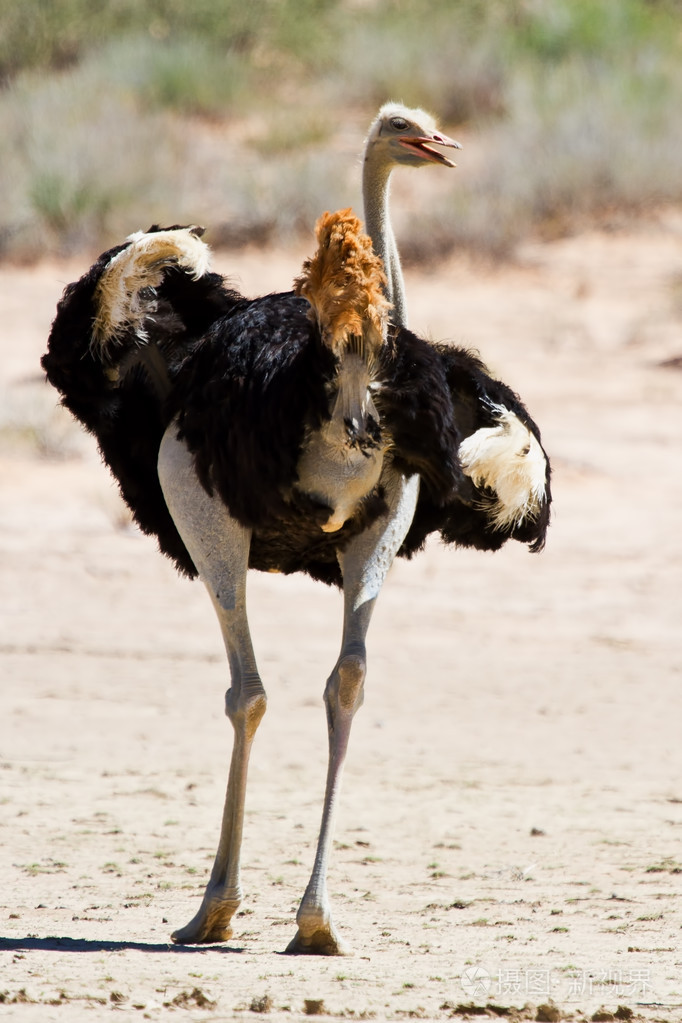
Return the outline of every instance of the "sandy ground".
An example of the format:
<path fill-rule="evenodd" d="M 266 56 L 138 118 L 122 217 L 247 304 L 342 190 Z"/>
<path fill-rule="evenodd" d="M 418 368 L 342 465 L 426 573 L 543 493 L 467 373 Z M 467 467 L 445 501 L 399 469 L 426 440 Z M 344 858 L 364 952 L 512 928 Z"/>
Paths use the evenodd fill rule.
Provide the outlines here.
<path fill-rule="evenodd" d="M 340 596 L 303 578 L 250 577 L 252 632 L 270 704 L 252 758 L 244 850 L 245 899 L 230 945 L 183 949 L 169 945 L 169 933 L 194 915 L 214 853 L 232 737 L 222 706 L 227 676 L 217 624 L 202 586 L 179 579 L 151 542 L 134 531 L 92 444 L 56 405 L 37 365 L 61 287 L 84 271 L 84 261 L 0 274 L 0 672 L 0 877 L 0 1016 L 25 1021 L 166 1018 L 291 1020 L 314 1012 L 356 1018 L 459 1018 L 468 1006 L 501 1018 L 601 1018 L 682 1019 L 682 752 L 680 655 L 682 466 L 682 371 L 660 364 L 682 354 L 682 215 L 672 212 L 636 229 L 524 247 L 518 266 L 494 271 L 455 259 L 437 273 L 406 276 L 414 328 L 478 347 L 493 369 L 520 391 L 539 423 L 554 465 L 555 514 L 547 550 L 533 557 L 516 544 L 493 556 L 431 546 L 419 560 L 394 566 L 370 629 L 368 693 L 353 732 L 330 880 L 337 925 L 356 953 L 352 958 L 314 959 L 283 956 L 312 861 L 324 783 L 327 731 L 321 693 L 340 640 Z M 247 292 L 287 287 L 303 253 L 245 253 L 217 259 L 220 270 L 238 269 Z"/>

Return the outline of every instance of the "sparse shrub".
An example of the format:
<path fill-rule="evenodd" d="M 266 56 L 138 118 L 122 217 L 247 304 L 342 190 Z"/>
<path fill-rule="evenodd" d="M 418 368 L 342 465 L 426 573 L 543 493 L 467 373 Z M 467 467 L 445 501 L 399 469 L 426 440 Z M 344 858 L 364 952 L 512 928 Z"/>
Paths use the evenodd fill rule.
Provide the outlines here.
<path fill-rule="evenodd" d="M 0 95 L 0 168 L 0 220 L 4 227 L 2 240 L 7 255 L 19 248 L 35 254 L 93 248 L 138 226 L 133 219 L 140 216 L 146 221 L 164 213 L 170 193 L 165 193 L 164 168 L 175 165 L 182 143 L 171 123 L 160 115 L 136 117 L 125 94 L 108 87 L 90 63 L 81 68 L 46 79 L 29 79 L 7 96 Z"/>
<path fill-rule="evenodd" d="M 438 209 L 427 212 L 409 223 L 404 254 L 408 260 L 436 259 L 459 246 L 500 258 L 511 256 L 517 243 L 532 233 L 551 238 L 579 229 L 619 210 L 637 214 L 667 202 L 682 200 L 682 142 L 676 122 L 682 91 L 682 75 L 662 53 L 655 62 L 644 52 L 631 55 L 618 65 L 605 60 L 591 63 L 576 53 L 555 68 L 532 62 L 518 69 L 507 90 L 505 117 L 486 126 L 478 141 L 483 151 L 477 162 L 480 170 L 476 179 L 465 174 Z"/>
<path fill-rule="evenodd" d="M 256 72 L 244 55 L 235 49 L 220 47 L 211 39 L 195 35 L 181 38 L 155 39 L 147 34 L 117 39 L 98 51 L 95 60 L 101 76 L 119 89 L 134 97 L 138 104 L 151 110 L 162 109 L 172 110 L 180 114 L 205 116 L 217 118 L 231 116 L 237 108 L 243 114 L 249 107 L 249 98 L 258 93 Z"/>
<path fill-rule="evenodd" d="M 347 139 L 388 97 L 431 108 L 453 132 L 465 121 L 478 171 L 467 173 L 467 148 L 452 189 L 421 194 L 418 217 L 399 225 L 401 247 L 406 259 L 435 260 L 460 247 L 504 259 L 531 233 L 552 238 L 617 210 L 635 212 L 682 199 L 682 147 L 677 120 L 682 100 L 682 67 L 678 58 L 680 0 L 548 0 L 509 4 L 504 0 L 381 0 L 360 6 L 322 0 L 203 0 L 190 6 L 182 0 L 57 0 L 53 2 L 0 0 L 0 80 L 12 85 L 0 91 L 0 257 L 29 258 L 43 253 L 98 249 L 152 222 L 202 222 L 211 228 L 212 244 L 277 241 L 308 233 L 323 209 L 360 203 L 358 144 L 350 152 Z"/>

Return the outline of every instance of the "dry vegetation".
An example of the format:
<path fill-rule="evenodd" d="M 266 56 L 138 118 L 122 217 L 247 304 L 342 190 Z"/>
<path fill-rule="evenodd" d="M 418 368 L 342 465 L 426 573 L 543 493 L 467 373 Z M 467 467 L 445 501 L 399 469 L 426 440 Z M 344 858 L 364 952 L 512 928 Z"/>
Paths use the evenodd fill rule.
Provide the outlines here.
<path fill-rule="evenodd" d="M 359 202 L 357 163 L 361 135 L 377 104 L 391 97 L 430 107 L 466 143 L 456 187 L 420 199 L 420 215 L 402 225 L 408 258 L 439 258 L 456 245 L 504 258 L 533 231 L 557 237 L 579 224 L 645 210 L 681 198 L 679 113 L 682 96 L 680 0 L 458 0 L 376 0 L 370 3 L 284 0 L 277 2 L 154 2 L 86 3 L 82 0 L 0 2 L 0 256 L 14 260 L 98 248 L 153 220 L 208 223 L 213 244 L 278 241 L 309 230 L 320 210 Z"/>

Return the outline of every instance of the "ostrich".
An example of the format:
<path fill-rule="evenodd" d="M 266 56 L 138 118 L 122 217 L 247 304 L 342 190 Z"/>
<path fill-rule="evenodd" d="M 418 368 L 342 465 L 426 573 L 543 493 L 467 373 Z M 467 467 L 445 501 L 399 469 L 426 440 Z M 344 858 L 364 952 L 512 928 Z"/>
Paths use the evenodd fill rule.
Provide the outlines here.
<path fill-rule="evenodd" d="M 325 688 L 329 738 L 329 765 L 320 832 L 312 874 L 297 913 L 297 932 L 287 949 L 293 953 L 342 954 L 347 948 L 333 925 L 326 880 L 338 792 L 353 717 L 362 702 L 366 667 L 365 638 L 376 599 L 395 555 L 412 556 L 435 531 L 447 542 L 495 550 L 512 537 L 537 550 L 543 546 L 549 515 L 549 469 L 537 428 L 517 397 L 468 352 L 433 345 L 388 320 L 387 281 L 356 219 L 348 211 L 323 218 L 318 226 L 318 250 L 296 281 L 296 293 L 246 300 L 209 269 L 208 251 L 197 228 L 151 229 L 104 253 L 79 281 L 65 288 L 42 364 L 66 405 L 94 435 L 141 529 L 154 536 L 182 573 L 203 579 L 223 632 L 231 678 L 225 708 L 234 728 L 234 742 L 218 850 L 201 906 L 190 922 L 171 936 L 178 944 L 223 941 L 231 937 L 231 920 L 241 901 L 240 850 L 249 755 L 267 701 L 250 640 L 245 597 L 246 569 L 300 571 L 344 589 L 344 620 L 340 653 Z"/>

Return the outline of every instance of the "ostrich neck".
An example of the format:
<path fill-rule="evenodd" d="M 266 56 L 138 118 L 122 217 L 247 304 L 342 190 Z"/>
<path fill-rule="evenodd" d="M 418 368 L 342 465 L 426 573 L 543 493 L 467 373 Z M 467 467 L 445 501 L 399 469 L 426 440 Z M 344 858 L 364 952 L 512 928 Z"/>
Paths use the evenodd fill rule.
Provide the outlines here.
<path fill-rule="evenodd" d="M 392 319 L 397 325 L 406 326 L 407 316 L 405 292 L 398 250 L 390 220 L 389 205 L 389 193 L 391 166 L 373 159 L 371 153 L 366 153 L 363 169 L 363 193 L 365 224 L 367 232 L 372 240 L 374 251 L 382 258 L 388 283 L 387 294 L 393 305 Z"/>

